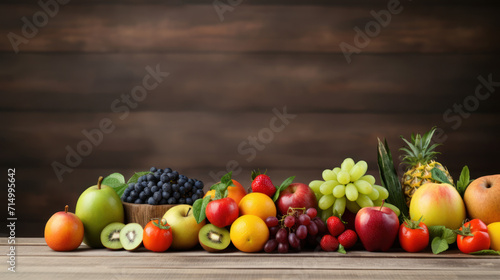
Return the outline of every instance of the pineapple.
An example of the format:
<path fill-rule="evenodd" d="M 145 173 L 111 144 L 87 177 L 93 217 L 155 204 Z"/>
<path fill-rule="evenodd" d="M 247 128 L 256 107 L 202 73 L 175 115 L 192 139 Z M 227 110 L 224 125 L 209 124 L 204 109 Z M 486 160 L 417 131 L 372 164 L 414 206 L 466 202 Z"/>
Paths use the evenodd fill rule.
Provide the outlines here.
<path fill-rule="evenodd" d="M 445 166 L 435 160 L 436 155 L 440 153 L 433 150 L 441 144 L 430 145 L 432 137 L 436 129 L 435 127 L 422 136 L 418 134 L 415 136 L 411 134 L 411 143 L 401 136 L 403 140 L 408 146 L 400 149 L 403 153 L 403 163 L 408 165 L 407 169 L 402 178 L 402 185 L 407 205 L 409 206 L 412 197 L 415 191 L 421 186 L 427 183 L 440 183 L 432 178 L 431 170 L 436 167 L 442 171 L 447 177 L 452 184 L 453 180 Z"/>

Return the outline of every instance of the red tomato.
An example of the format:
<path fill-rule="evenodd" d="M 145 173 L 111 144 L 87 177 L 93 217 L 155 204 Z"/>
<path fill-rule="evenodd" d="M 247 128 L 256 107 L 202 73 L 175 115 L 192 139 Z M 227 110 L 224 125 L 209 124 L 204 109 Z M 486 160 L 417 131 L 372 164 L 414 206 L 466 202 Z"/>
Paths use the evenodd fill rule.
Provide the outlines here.
<path fill-rule="evenodd" d="M 485 223 L 478 219 L 474 219 L 465 223 L 459 230 L 457 238 L 457 244 L 460 251 L 467 254 L 478 251 L 483 250 L 489 249 L 490 245 L 490 238 L 488 233 L 488 229 Z"/>
<path fill-rule="evenodd" d="M 156 252 L 161 252 L 165 251 L 169 248 L 172 243 L 172 230 L 165 219 L 156 219 L 152 220 L 145 226 L 143 234 L 143 244 L 146 249 Z"/>
<path fill-rule="evenodd" d="M 410 252 L 418 252 L 424 250 L 427 246 L 429 242 L 429 234 L 427 226 L 423 222 L 417 221 L 406 220 L 400 225 L 399 234 L 399 240 L 402 247 L 405 251 Z"/>

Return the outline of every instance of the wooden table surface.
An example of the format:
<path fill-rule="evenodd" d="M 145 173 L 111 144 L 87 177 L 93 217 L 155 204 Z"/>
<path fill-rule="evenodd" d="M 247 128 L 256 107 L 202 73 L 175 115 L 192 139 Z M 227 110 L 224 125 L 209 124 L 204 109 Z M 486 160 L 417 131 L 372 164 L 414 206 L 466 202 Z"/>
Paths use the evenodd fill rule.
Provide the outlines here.
<path fill-rule="evenodd" d="M 6 238 L 0 238 L 0 247 L 4 259 L 0 279 L 72 279 L 88 279 L 92 280 L 103 279 L 152 279 L 156 277 L 163 279 L 327 279 L 483 279 L 500 279 L 500 256 L 474 256 L 462 254 L 455 250 L 436 255 L 429 252 L 417 253 L 409 253 L 398 251 L 384 252 L 350 251 L 346 254 L 321 252 L 306 252 L 286 254 L 271 254 L 259 253 L 251 254 L 234 251 L 226 253 L 208 253 L 202 250 L 179 252 L 152 253 L 142 248 L 136 252 L 121 251 L 112 251 L 105 249 L 91 249 L 84 245 L 72 252 L 55 252 L 46 245 L 43 238 L 17 238 L 15 246 L 16 258 L 16 273 L 8 271 L 6 262 L 9 245 Z"/>

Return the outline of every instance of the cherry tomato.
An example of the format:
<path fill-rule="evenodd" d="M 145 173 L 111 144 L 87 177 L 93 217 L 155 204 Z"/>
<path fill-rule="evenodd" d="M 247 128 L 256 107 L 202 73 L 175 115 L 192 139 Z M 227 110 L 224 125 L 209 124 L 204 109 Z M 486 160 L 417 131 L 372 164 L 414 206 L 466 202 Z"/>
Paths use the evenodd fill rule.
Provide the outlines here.
<path fill-rule="evenodd" d="M 467 254 L 478 251 L 483 250 L 489 249 L 490 245 L 490 238 L 488 233 L 488 229 L 485 223 L 478 219 L 474 219 L 462 225 L 457 233 L 457 244 L 460 251 Z"/>
<path fill-rule="evenodd" d="M 405 251 L 410 252 L 418 252 L 424 250 L 427 246 L 429 242 L 429 234 L 427 226 L 419 220 L 417 221 L 413 221 L 407 219 L 400 225 L 399 234 L 399 240 L 402 247 Z"/>
<path fill-rule="evenodd" d="M 172 230 L 165 219 L 154 219 L 149 222 L 145 227 L 143 233 L 143 244 L 146 249 L 156 252 L 161 252 L 165 251 L 169 248 L 172 243 L 173 238 L 172 235 Z"/>

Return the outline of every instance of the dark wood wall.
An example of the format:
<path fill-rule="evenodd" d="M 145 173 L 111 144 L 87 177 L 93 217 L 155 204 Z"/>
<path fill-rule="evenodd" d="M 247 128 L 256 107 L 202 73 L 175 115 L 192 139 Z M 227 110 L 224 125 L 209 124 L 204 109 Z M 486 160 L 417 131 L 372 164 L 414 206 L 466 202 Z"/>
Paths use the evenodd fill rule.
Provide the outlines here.
<path fill-rule="evenodd" d="M 229 167 L 236 170 L 235 178 L 249 187 L 251 169 L 265 168 L 277 184 L 289 176 L 296 175 L 297 181 L 306 183 L 321 176 L 322 169 L 337 167 L 345 157 L 367 160 L 371 174 L 377 175 L 376 156 L 377 137 L 386 137 L 395 155 L 403 143 L 399 135 L 407 137 L 413 132 L 422 133 L 437 125 L 442 131 L 439 160 L 457 177 L 463 165 L 469 165 L 473 177 L 499 173 L 500 143 L 500 87 L 491 87 L 494 91 L 484 100 L 473 99 L 480 76 L 500 82 L 500 10 L 497 1 L 401 1 L 402 12 L 392 15 L 389 24 L 363 48 L 347 62 L 339 46 L 343 41 L 354 46 L 355 26 L 362 29 L 375 18 L 369 12 L 387 9 L 387 1 L 246 1 L 223 14 L 222 23 L 211 1 L 130 1 L 73 1 L 59 7 L 59 12 L 15 53 L 8 37 L 9 31 L 21 36 L 24 15 L 30 20 L 40 8 L 35 1 L 9 1 L 0 3 L 0 83 L 1 165 L 5 177 L 8 168 L 16 168 L 16 210 L 18 236 L 41 236 L 47 219 L 68 204 L 73 212 L 79 193 L 96 182 L 98 176 L 120 171 L 127 177 L 153 166 L 174 168 L 189 176 L 213 183 L 210 173 L 220 173 Z M 58 179 L 52 167 L 53 162 L 65 164 L 68 146 L 74 149 L 85 137 L 81 132 L 95 130 L 103 119 L 109 119 L 114 127 L 71 172 Z M 170 74 L 126 115 L 113 110 L 113 103 L 142 83 L 148 67 L 157 68 Z M 269 135 L 270 120 L 283 109 L 295 117 L 281 130 Z M 260 143 L 253 159 L 248 139 L 260 135 L 267 143 Z M 472 112 L 445 114 L 465 102 Z M 3 206 L 6 201 L 6 187 L 0 193 Z M 5 221 L 7 213 L 2 209 L 0 216 Z M 0 234 L 8 234 L 3 227 Z"/>

